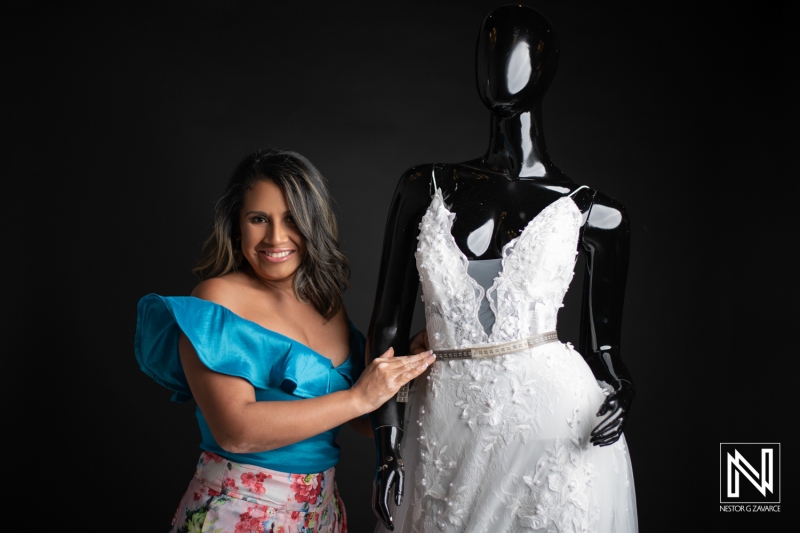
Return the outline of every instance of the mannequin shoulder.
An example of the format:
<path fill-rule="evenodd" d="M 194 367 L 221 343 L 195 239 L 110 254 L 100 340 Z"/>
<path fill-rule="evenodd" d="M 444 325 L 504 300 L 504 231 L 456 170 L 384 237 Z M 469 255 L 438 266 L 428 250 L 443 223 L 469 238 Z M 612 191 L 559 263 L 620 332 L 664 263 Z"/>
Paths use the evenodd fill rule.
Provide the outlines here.
<path fill-rule="evenodd" d="M 392 204 L 398 210 L 415 212 L 429 204 L 433 190 L 432 183 L 432 164 L 414 166 L 408 169 L 402 174 L 397 184 L 394 192 Z"/>
<path fill-rule="evenodd" d="M 627 210 L 623 203 L 617 199 L 601 191 L 596 191 L 592 190 L 592 207 L 600 206 L 607 210 L 614 210 L 619 212 L 620 216 L 627 217 Z M 580 191 L 577 195 L 576 196 L 580 195 Z"/>
<path fill-rule="evenodd" d="M 431 189 L 431 185 L 433 182 L 433 164 L 423 164 L 411 167 L 404 172 L 399 179 L 396 190 L 396 194 L 401 193 L 409 193 L 425 192 L 429 197 Z"/>
<path fill-rule="evenodd" d="M 586 220 L 586 229 L 592 228 L 604 230 L 626 230 L 629 225 L 629 218 L 627 210 L 624 205 L 620 201 L 613 197 L 600 191 L 594 191 L 587 215 Z M 584 191 L 580 191 L 576 196 L 577 197 Z"/>

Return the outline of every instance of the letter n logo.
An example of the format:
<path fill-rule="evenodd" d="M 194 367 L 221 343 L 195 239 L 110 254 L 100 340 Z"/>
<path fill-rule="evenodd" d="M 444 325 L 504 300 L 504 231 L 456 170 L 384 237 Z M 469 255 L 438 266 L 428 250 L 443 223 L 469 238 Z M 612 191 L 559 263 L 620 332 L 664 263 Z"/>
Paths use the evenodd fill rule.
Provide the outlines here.
<path fill-rule="evenodd" d="M 720 503 L 780 503 L 780 443 L 720 443 Z"/>

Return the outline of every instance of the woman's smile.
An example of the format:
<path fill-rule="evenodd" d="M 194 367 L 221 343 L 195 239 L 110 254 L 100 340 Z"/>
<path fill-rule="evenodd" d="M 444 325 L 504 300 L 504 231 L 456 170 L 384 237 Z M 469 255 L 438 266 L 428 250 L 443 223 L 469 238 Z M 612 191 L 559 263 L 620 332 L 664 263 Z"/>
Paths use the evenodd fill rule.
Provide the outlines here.
<path fill-rule="evenodd" d="M 296 251 L 291 249 L 267 249 L 263 250 L 258 250 L 259 255 L 265 259 L 270 262 L 277 263 L 281 263 L 289 260 L 292 254 L 296 253 Z"/>

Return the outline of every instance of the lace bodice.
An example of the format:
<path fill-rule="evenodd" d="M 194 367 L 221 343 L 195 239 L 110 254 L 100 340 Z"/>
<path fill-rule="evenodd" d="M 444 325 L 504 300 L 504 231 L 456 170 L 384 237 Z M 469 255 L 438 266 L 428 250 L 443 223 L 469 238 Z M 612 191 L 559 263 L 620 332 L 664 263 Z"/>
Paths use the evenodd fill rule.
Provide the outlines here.
<path fill-rule="evenodd" d="M 582 214 L 570 197 L 563 197 L 550 204 L 528 223 L 520 235 L 503 247 L 501 269 L 492 286 L 486 291 L 468 275 L 468 262 L 450 233 L 455 215 L 445 207 L 441 189 L 437 189 L 431 203 L 420 224 L 416 262 L 420 275 L 429 341 L 432 349 L 447 349 L 517 340 L 556 329 L 557 314 L 573 276 Z M 483 297 L 488 299 L 495 320 L 490 336 L 482 329 L 478 313 Z"/>

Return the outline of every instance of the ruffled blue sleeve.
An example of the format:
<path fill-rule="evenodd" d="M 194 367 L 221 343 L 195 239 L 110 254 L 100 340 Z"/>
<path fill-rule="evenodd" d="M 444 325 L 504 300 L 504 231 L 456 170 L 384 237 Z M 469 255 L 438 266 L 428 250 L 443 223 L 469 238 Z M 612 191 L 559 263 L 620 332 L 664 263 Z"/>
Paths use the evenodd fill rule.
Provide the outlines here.
<path fill-rule="evenodd" d="M 158 383 L 174 392 L 173 401 L 184 402 L 191 398 L 191 392 L 185 377 L 178 352 L 179 335 L 182 331 L 194 347 L 201 362 L 213 371 L 246 379 L 257 389 L 279 389 L 298 398 L 309 398 L 349 388 L 364 369 L 364 336 L 351 324 L 351 353 L 346 363 L 334 368 L 331 361 L 303 344 L 240 317 L 223 306 L 193 297 L 165 297 L 150 293 L 139 301 L 135 340 L 135 354 L 141 369 Z"/>

